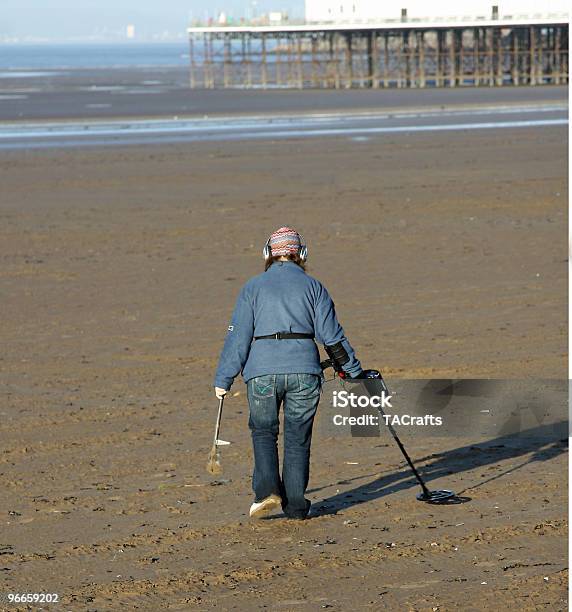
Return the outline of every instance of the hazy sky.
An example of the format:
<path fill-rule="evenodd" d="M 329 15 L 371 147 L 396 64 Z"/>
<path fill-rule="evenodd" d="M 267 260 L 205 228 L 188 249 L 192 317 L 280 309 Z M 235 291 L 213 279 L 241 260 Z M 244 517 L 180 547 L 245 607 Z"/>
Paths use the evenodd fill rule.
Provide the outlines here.
<path fill-rule="evenodd" d="M 235 17 L 252 16 L 253 4 L 252 0 L 0 0 L 0 39 L 30 37 L 60 40 L 123 32 L 128 24 L 135 24 L 137 35 L 148 36 L 168 30 L 172 33 L 183 33 L 189 17 L 205 20 L 209 16 L 214 17 L 222 10 Z M 292 16 L 303 17 L 304 0 L 257 0 L 254 10 L 258 14 L 270 11 L 286 10 Z"/>
<path fill-rule="evenodd" d="M 248 18 L 273 11 L 286 11 L 292 19 L 304 18 L 304 0 L 0 0 L 0 42 L 15 39 L 43 39 L 57 41 L 75 39 L 125 39 L 127 25 L 134 24 L 136 39 L 143 40 L 153 38 L 168 32 L 171 38 L 179 35 L 182 40 L 187 25 L 191 19 L 207 22 L 209 18 L 215 18 L 223 11 L 235 20 L 244 17 Z M 516 0 L 431 0 L 405 0 L 411 15 L 417 14 L 421 16 L 455 14 L 489 14 L 492 4 L 499 4 L 501 13 L 513 14 L 527 12 L 531 14 L 541 11 L 565 11 L 567 6 L 566 0 Z M 391 10 L 394 17 L 398 17 L 401 4 L 399 0 L 357 0 L 354 4 L 360 9 L 378 7 Z"/>

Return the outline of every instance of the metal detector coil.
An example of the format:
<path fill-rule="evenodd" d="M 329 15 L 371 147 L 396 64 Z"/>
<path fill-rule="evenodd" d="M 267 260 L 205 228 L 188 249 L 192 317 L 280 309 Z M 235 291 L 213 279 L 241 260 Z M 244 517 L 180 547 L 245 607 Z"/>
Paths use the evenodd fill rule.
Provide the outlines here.
<path fill-rule="evenodd" d="M 453 491 L 442 489 L 444 490 L 439 490 L 423 492 L 416 496 L 417 500 L 436 505 L 440 504 L 444 504 L 451 503 L 458 497 Z"/>

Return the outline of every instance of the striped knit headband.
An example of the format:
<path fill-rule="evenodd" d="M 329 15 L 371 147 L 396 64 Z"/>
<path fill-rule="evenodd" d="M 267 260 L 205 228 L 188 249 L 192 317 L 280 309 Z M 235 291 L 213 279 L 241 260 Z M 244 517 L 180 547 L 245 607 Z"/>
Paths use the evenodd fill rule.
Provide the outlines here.
<path fill-rule="evenodd" d="M 285 256 L 291 254 L 295 255 L 300 253 L 302 246 L 301 236 L 294 229 L 287 227 L 282 227 L 275 231 L 269 238 L 268 244 L 271 256 Z"/>

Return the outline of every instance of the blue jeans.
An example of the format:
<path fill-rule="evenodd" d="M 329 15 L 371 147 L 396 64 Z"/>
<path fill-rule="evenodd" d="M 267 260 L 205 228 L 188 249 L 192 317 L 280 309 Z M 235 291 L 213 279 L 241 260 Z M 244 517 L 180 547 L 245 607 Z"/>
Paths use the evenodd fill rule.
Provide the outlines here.
<path fill-rule="evenodd" d="M 255 464 L 253 476 L 253 488 L 255 495 L 255 501 L 260 501 L 272 494 L 281 495 L 283 512 L 290 518 L 305 518 L 310 508 L 310 501 L 304 498 L 308 483 L 309 471 L 310 449 L 313 423 L 320 396 L 321 380 L 319 376 L 311 374 L 273 374 L 251 378 L 246 385 L 250 410 L 249 423 L 252 436 Z M 284 453 L 281 479 L 279 471 L 277 441 L 279 430 L 279 410 L 282 403 L 284 415 Z"/>

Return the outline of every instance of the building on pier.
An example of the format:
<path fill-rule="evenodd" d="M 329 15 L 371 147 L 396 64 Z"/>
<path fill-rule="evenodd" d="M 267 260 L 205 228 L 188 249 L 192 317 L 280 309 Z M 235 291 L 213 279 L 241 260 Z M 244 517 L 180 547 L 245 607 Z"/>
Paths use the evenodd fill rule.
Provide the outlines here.
<path fill-rule="evenodd" d="M 368 0 L 305 0 L 305 23 L 335 23 L 373 21 L 398 21 L 404 19 L 409 21 L 480 20 L 489 18 L 512 19 L 518 18 L 537 19 L 551 17 L 568 18 L 568 2 L 564 0 L 546 0 L 540 5 L 537 0 L 477 0 L 464 0 L 460 3 L 449 0 L 434 0 L 430 2 L 423 0 L 376 1 Z"/>

